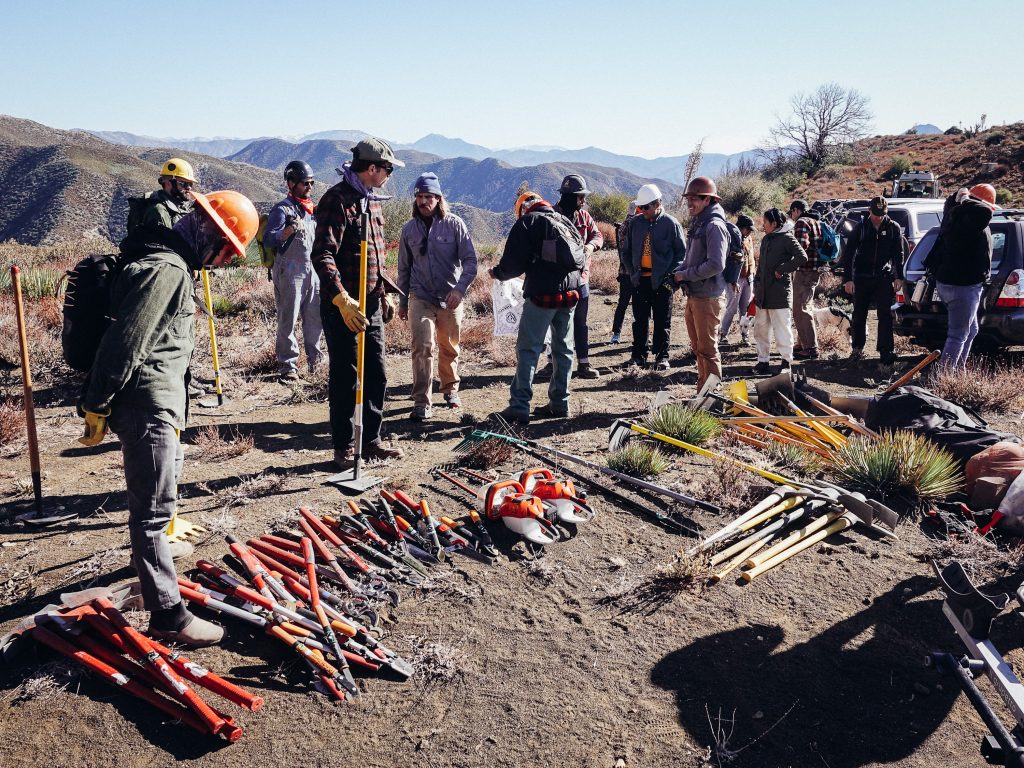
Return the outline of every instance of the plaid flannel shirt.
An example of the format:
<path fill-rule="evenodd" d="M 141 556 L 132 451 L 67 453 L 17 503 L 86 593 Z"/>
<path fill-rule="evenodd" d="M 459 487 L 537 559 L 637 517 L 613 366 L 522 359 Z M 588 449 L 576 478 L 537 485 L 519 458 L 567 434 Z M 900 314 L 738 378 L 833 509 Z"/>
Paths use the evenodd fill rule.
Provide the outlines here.
<path fill-rule="evenodd" d="M 816 271 L 824 266 L 818 255 L 818 249 L 821 243 L 821 231 L 819 222 L 807 216 L 802 216 L 795 222 L 794 235 L 808 256 L 808 261 L 797 269 L 801 271 Z"/>
<path fill-rule="evenodd" d="M 361 241 L 360 222 L 365 198 L 344 180 L 324 193 L 315 211 L 316 231 L 310 260 L 320 280 L 320 294 L 322 302 L 329 303 L 343 289 L 354 298 L 358 299 Z M 367 205 L 370 217 L 366 282 L 367 295 L 384 292 L 380 278 L 386 254 L 383 213 L 380 201 L 370 200 Z"/>

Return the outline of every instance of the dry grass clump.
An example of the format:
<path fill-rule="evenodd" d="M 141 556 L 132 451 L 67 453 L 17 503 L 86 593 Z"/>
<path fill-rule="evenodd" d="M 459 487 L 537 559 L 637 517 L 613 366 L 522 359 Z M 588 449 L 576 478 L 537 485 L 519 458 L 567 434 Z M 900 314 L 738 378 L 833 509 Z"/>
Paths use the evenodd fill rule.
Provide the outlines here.
<path fill-rule="evenodd" d="M 493 318 L 489 316 L 467 316 L 463 322 L 460 335 L 460 346 L 463 350 L 478 351 L 486 349 L 491 343 L 493 337 Z"/>
<path fill-rule="evenodd" d="M 967 531 L 955 534 L 950 534 L 947 538 L 931 542 L 927 551 L 919 556 L 923 559 L 944 563 L 954 561 L 960 562 L 974 583 L 982 585 L 1017 573 L 1024 562 L 1024 544 L 1018 543 L 1009 549 L 1001 548 L 991 536 L 980 536 Z"/>
<path fill-rule="evenodd" d="M 620 450 L 610 455 L 607 460 L 607 465 L 613 470 L 641 478 L 659 475 L 669 468 L 670 462 L 659 449 L 640 442 L 632 442 Z"/>
<path fill-rule="evenodd" d="M 385 348 L 389 354 L 407 354 L 411 352 L 412 346 L 412 336 L 411 327 L 409 321 L 404 321 L 399 318 L 396 310 L 396 314 L 390 323 L 386 324 L 384 329 L 385 341 Z"/>
<path fill-rule="evenodd" d="M 438 641 L 431 641 L 418 637 L 413 637 L 413 653 L 410 662 L 417 670 L 417 674 L 425 683 L 446 684 L 464 676 L 464 668 L 467 657 L 461 646 Z"/>
<path fill-rule="evenodd" d="M 961 489 L 964 480 L 957 461 L 953 456 L 924 437 L 905 431 L 883 432 L 881 440 L 873 441 L 858 436 L 852 438 L 841 448 L 836 451 L 834 463 L 829 466 L 830 473 L 841 483 L 851 485 L 853 490 L 860 490 L 873 498 L 895 496 L 926 501 L 944 498 Z"/>
<path fill-rule="evenodd" d="M 25 327 L 28 344 L 31 369 L 34 377 L 43 380 L 56 369 L 63 368 L 63 355 L 60 338 L 61 318 L 56 299 L 26 301 L 25 306 Z M 0 367 L 21 368 L 21 359 L 13 295 L 0 295 L 0 328 L 11 329 L 6 333 L 0 334 Z"/>
<path fill-rule="evenodd" d="M 477 444 L 457 461 L 459 465 L 470 469 L 488 469 L 510 461 L 515 453 L 513 445 L 505 440 L 497 439 L 486 439 Z"/>
<path fill-rule="evenodd" d="M 659 591 L 670 592 L 688 591 L 693 592 L 701 591 L 707 584 L 712 574 L 709 555 L 704 552 L 691 555 L 684 549 L 680 549 L 669 563 L 658 567 L 647 580 L 647 584 L 658 587 Z"/>
<path fill-rule="evenodd" d="M 833 359 L 847 356 L 851 350 L 850 334 L 845 330 L 832 325 L 817 330 L 817 339 L 819 355 Z"/>
<path fill-rule="evenodd" d="M 601 251 L 594 254 L 591 260 L 591 268 L 589 278 L 589 285 L 592 293 L 614 295 L 618 294 L 619 286 L 618 281 L 619 261 L 617 251 Z"/>
<path fill-rule="evenodd" d="M 694 445 L 703 445 L 720 434 L 722 430 L 720 421 L 707 411 L 669 403 L 657 409 L 643 420 L 643 426 L 651 430 Z"/>
<path fill-rule="evenodd" d="M 65 661 L 61 660 L 42 665 L 34 674 L 19 685 L 12 693 L 10 700 L 12 704 L 22 704 L 35 701 L 44 704 L 53 704 L 72 685 L 77 683 L 81 676 L 82 668 Z"/>
<path fill-rule="evenodd" d="M 0 403 L 0 448 L 8 448 L 21 443 L 25 436 L 26 420 L 23 404 L 10 397 L 5 397 Z"/>
<path fill-rule="evenodd" d="M 240 457 L 252 449 L 254 444 L 253 436 L 248 433 L 242 433 L 237 426 L 227 428 L 224 435 L 217 425 L 209 425 L 197 429 L 194 436 L 193 441 L 198 457 L 205 461 L 218 462 Z"/>
<path fill-rule="evenodd" d="M 959 369 L 937 368 L 930 388 L 938 396 L 978 410 L 987 410 L 1002 413 L 1020 413 L 1024 408 L 1024 368 L 1011 366 L 1001 363 L 972 362 Z"/>
<path fill-rule="evenodd" d="M 130 559 L 130 553 L 125 549 L 116 547 L 98 551 L 72 568 L 59 583 L 61 586 L 80 582 L 82 589 L 88 588 L 97 582 L 99 578 L 120 568 L 127 565 Z"/>
<path fill-rule="evenodd" d="M 238 355 L 234 367 L 237 372 L 244 376 L 262 376 L 276 373 L 278 368 L 274 342 L 265 342 L 258 346 L 241 351 Z"/>
<path fill-rule="evenodd" d="M 489 353 L 491 358 L 497 366 L 504 367 L 510 367 L 515 365 L 517 360 L 516 337 L 492 337 L 489 349 Z"/>
<path fill-rule="evenodd" d="M 770 460 L 775 466 L 782 470 L 791 470 L 804 477 L 812 477 L 824 469 L 824 462 L 820 456 L 799 446 L 788 443 L 782 443 L 771 441 L 767 453 Z"/>

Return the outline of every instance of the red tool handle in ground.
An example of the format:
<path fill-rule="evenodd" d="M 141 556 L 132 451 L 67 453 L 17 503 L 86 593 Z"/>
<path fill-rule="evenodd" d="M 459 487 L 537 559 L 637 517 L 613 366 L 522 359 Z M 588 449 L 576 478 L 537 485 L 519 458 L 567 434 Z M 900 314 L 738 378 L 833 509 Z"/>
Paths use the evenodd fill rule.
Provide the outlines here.
<path fill-rule="evenodd" d="M 20 269 L 15 265 L 11 265 L 11 273 L 19 338 L 19 346 L 21 358 L 25 415 L 31 476 L 36 510 L 37 514 L 43 515 L 40 462 L 34 410 L 33 387 L 25 322 L 23 300 L 20 279 Z"/>
<path fill-rule="evenodd" d="M 75 646 L 60 636 L 41 626 L 35 626 L 30 633 L 35 639 L 67 657 L 77 661 L 99 675 L 108 682 L 153 705 L 174 719 L 202 733 L 208 733 L 207 727 L 192 711 L 173 701 L 163 697 L 151 689 L 132 679 L 93 655 Z M 236 725 L 230 730 L 223 733 L 229 742 L 237 741 L 242 735 L 242 729 Z"/>
<path fill-rule="evenodd" d="M 179 651 L 173 651 L 154 640 L 150 639 L 153 648 L 165 658 L 182 677 L 215 693 L 237 705 L 254 712 L 259 710 L 265 701 L 261 697 L 256 696 L 191 661 Z M 104 618 L 94 614 L 83 616 L 84 620 L 99 631 L 123 653 L 131 655 L 132 651 L 121 634 L 115 630 L 109 635 L 96 625 L 98 621 L 112 627 Z"/>
<path fill-rule="evenodd" d="M 113 626 L 123 634 L 127 642 L 142 655 L 147 663 L 159 672 L 168 682 L 175 692 L 177 697 L 189 706 L 207 725 L 211 733 L 220 734 L 232 726 L 205 703 L 181 678 L 152 646 L 147 638 L 131 626 L 124 617 L 107 598 L 97 598 L 93 603 L 101 615 L 108 619 Z"/>

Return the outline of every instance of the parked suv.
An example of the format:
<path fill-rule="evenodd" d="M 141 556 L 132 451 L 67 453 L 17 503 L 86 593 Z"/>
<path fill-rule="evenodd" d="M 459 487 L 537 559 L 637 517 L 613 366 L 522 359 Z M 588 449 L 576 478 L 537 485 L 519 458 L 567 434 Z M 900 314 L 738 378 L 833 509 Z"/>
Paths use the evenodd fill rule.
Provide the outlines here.
<path fill-rule="evenodd" d="M 980 311 L 980 329 L 975 345 L 989 348 L 1024 345 L 1024 210 L 1000 210 L 995 212 L 990 224 L 993 240 L 992 268 L 983 295 Z M 943 347 L 947 328 L 947 316 L 945 306 L 936 294 L 931 302 L 918 306 L 911 304 L 909 299 L 914 293 L 916 282 L 924 278 L 923 263 L 937 239 L 938 227 L 927 232 L 909 257 L 905 268 L 906 282 L 903 293 L 907 300 L 894 306 L 894 334 L 910 337 L 922 346 L 934 349 Z"/>
<path fill-rule="evenodd" d="M 944 200 L 907 198 L 892 198 L 888 201 L 888 214 L 891 219 L 901 226 L 910 244 L 911 249 L 915 248 L 925 233 L 941 223 Z M 840 234 L 846 239 L 853 230 L 853 227 L 867 215 L 868 206 L 851 208 L 843 225 L 840 229 Z"/>

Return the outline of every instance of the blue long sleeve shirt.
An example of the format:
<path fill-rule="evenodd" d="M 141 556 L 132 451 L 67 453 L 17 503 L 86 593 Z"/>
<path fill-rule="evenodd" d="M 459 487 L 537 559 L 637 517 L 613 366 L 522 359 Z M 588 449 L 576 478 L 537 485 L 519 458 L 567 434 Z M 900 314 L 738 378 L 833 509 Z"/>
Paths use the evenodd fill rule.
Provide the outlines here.
<path fill-rule="evenodd" d="M 398 287 L 406 294 L 400 298 L 400 306 L 407 307 L 409 294 L 438 306 L 453 288 L 465 295 L 477 272 L 477 256 L 465 224 L 460 217 L 449 214 L 442 218 L 435 217 L 429 228 L 419 216 L 415 216 L 404 226 L 400 236 L 398 266 Z"/>

